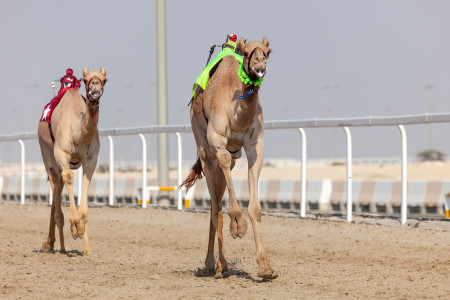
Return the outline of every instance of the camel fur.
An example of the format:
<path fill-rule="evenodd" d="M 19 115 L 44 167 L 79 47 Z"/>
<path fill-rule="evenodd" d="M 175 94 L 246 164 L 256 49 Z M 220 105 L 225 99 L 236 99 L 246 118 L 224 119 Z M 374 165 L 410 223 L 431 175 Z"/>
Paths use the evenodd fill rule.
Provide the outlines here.
<path fill-rule="evenodd" d="M 106 70 L 102 67 L 99 72 L 90 72 L 86 66 L 83 71 L 84 81 L 86 88 L 86 102 L 77 90 L 72 88 L 67 91 L 54 111 L 51 120 L 51 126 L 55 139 L 54 144 L 49 131 L 49 124 L 45 122 L 40 122 L 38 128 L 38 138 L 42 156 L 53 194 L 53 200 L 51 209 L 49 233 L 47 240 L 42 246 L 44 252 L 54 251 L 55 237 L 55 224 L 58 228 L 61 250 L 61 254 L 66 254 L 63 231 L 64 221 L 64 215 L 61 209 L 61 194 L 65 184 L 69 195 L 70 207 L 70 228 L 73 239 L 84 238 L 85 248 L 83 254 L 87 255 L 91 250 L 87 234 L 88 214 L 87 192 L 96 166 L 100 145 L 97 125 L 99 109 L 99 102 L 106 80 Z M 83 168 L 81 203 L 78 212 L 75 204 L 73 188 L 74 176 L 72 170 L 81 167 Z"/>
<path fill-rule="evenodd" d="M 279 275 L 271 267 L 269 258 L 264 248 L 260 229 L 261 223 L 261 208 L 258 196 L 258 182 L 264 155 L 263 132 L 263 114 L 259 99 L 259 86 L 245 85 L 238 77 L 239 64 L 234 56 L 228 54 L 223 59 L 210 79 L 204 91 L 198 87 L 196 91 L 190 112 L 191 124 L 197 146 L 199 158 L 183 184 L 188 188 L 194 184 L 204 173 L 211 199 L 211 212 L 208 248 L 205 264 L 207 269 L 215 272 L 215 278 L 221 278 L 227 276 L 228 266 L 224 254 L 224 243 L 222 231 L 223 224 L 222 205 L 221 201 L 226 187 L 230 198 L 228 214 L 231 220 L 230 225 L 230 233 L 233 238 L 243 237 L 247 229 L 247 224 L 236 198 L 231 175 L 231 171 L 235 164 L 235 160 L 241 157 L 241 148 L 244 148 L 248 161 L 248 179 L 250 198 L 248 209 L 248 213 L 253 229 L 256 246 L 256 260 L 259 266 L 258 276 L 267 279 L 274 279 Z M 263 42 L 253 41 L 247 43 L 241 38 L 238 45 L 244 56 L 243 65 L 245 71 L 253 81 L 263 77 L 266 72 L 266 62 L 270 52 L 268 39 L 264 37 Z M 219 258 L 216 265 L 214 255 L 214 247 L 216 231 L 218 236 Z M 243 100 L 238 97 L 248 95 Z M 254 91 L 249 95 L 250 90 Z"/>

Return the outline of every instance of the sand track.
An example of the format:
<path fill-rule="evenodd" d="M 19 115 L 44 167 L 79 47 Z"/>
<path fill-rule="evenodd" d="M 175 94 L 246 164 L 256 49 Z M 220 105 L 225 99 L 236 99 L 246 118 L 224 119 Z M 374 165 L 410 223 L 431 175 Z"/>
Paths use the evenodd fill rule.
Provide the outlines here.
<path fill-rule="evenodd" d="M 217 281 L 203 269 L 207 246 L 209 215 L 205 212 L 178 211 L 163 209 L 150 209 L 91 207 L 89 211 L 89 236 L 93 252 L 87 257 L 81 256 L 84 245 L 82 241 L 71 239 L 68 207 L 63 208 L 66 222 L 64 227 L 67 255 L 59 254 L 59 240 L 55 244 L 56 253 L 42 253 L 40 247 L 47 237 L 50 208 L 44 205 L 20 205 L 0 203 L 0 299 L 87 298 L 105 299 L 214 298 L 230 299 L 345 298 L 445 299 L 450 293 L 450 222 L 409 220 L 406 226 L 400 226 L 397 220 L 354 217 L 356 222 L 348 223 L 338 217 L 317 218 L 311 215 L 306 219 L 299 219 L 294 214 L 284 213 L 264 215 L 262 221 L 263 239 L 274 269 L 280 273 L 280 277 L 272 282 L 258 279 L 253 234 L 250 225 L 245 238 L 233 240 L 228 231 L 229 217 L 224 218 L 225 255 L 229 263 L 231 276 Z"/>

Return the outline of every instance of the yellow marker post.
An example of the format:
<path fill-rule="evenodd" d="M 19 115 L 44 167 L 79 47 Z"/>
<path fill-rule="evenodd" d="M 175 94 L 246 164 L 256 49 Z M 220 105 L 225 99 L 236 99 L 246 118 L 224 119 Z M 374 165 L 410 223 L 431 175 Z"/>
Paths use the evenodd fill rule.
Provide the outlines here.
<path fill-rule="evenodd" d="M 446 218 L 450 219 L 450 193 L 447 193 L 445 196 L 445 218 Z"/>

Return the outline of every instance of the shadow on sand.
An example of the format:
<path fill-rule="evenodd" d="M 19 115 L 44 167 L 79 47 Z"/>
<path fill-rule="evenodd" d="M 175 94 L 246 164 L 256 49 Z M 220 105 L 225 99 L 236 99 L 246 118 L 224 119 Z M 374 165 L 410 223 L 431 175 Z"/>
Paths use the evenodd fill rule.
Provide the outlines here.
<path fill-rule="evenodd" d="M 70 250 L 69 252 L 68 250 L 66 255 L 69 257 L 83 256 L 83 253 L 77 250 Z M 31 252 L 36 253 L 42 253 L 53 254 L 57 254 L 55 253 L 61 254 L 60 250 L 52 250 L 48 252 L 45 252 L 41 249 L 37 250 L 34 250 Z"/>

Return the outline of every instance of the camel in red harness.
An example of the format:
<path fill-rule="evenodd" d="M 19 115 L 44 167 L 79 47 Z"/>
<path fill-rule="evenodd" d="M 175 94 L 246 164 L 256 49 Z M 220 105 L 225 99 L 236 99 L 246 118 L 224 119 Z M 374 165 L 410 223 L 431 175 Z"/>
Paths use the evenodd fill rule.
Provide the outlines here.
<path fill-rule="evenodd" d="M 100 147 L 99 136 L 97 127 L 99 111 L 99 102 L 103 92 L 103 88 L 106 82 L 106 70 L 102 67 L 99 72 L 94 71 L 90 72 L 86 66 L 83 71 L 84 81 L 86 88 L 86 98 L 82 97 L 77 90 L 76 81 L 62 88 L 58 96 L 49 103 L 45 108 L 38 127 L 38 138 L 43 159 L 53 193 L 53 201 L 51 209 L 49 233 L 47 241 L 43 243 L 42 248 L 45 252 L 53 251 L 55 240 L 55 224 L 58 228 L 61 248 L 60 252 L 66 254 L 63 231 L 64 221 L 64 215 L 61 209 L 61 194 L 65 184 L 69 195 L 70 205 L 70 215 L 71 233 L 74 239 L 84 238 L 85 246 L 84 255 L 88 254 L 91 250 L 87 235 L 88 211 L 87 194 L 90 182 L 97 164 L 97 159 Z M 83 170 L 81 204 L 78 211 L 75 204 L 73 189 L 74 176 L 72 170 L 80 168 L 78 167 L 83 166 Z M 55 102 L 59 95 L 59 101 Z"/>
<path fill-rule="evenodd" d="M 211 199 L 211 213 L 208 248 L 205 264 L 207 269 L 215 271 L 215 278 L 221 278 L 225 276 L 228 269 L 227 262 L 224 255 L 224 241 L 222 231 L 223 224 L 222 205 L 221 201 L 226 187 L 229 194 L 230 233 L 233 238 L 243 237 L 247 229 L 247 224 L 236 198 L 231 175 L 231 171 L 235 164 L 235 160 L 241 157 L 241 149 L 244 148 L 248 161 L 248 179 L 250 198 L 248 209 L 249 218 L 252 224 L 256 246 L 256 260 L 259 267 L 258 276 L 265 279 L 274 279 L 279 275 L 271 267 L 269 258 L 264 248 L 260 229 L 261 221 L 261 208 L 258 196 L 258 182 L 264 154 L 263 133 L 263 114 L 259 99 L 259 89 L 263 78 L 266 72 L 266 62 L 270 52 L 268 39 L 264 38 L 262 42 L 254 41 L 246 43 L 241 37 L 238 46 L 243 54 L 243 64 L 239 63 L 233 55 L 225 55 L 204 89 L 198 87 L 195 93 L 190 112 L 192 129 L 195 137 L 199 157 L 183 184 L 188 190 L 204 173 Z M 214 248 L 216 231 L 218 236 L 219 258 L 216 265 L 214 255 Z"/>

